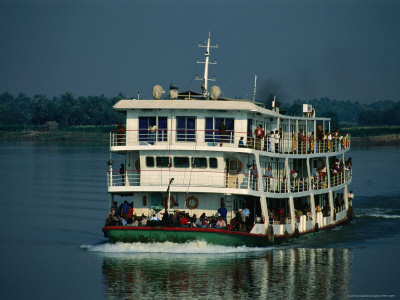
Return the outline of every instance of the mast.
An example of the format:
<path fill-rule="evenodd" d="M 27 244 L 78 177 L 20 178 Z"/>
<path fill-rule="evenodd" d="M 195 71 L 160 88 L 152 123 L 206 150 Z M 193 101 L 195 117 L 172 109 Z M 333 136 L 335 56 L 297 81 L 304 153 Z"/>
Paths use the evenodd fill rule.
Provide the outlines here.
<path fill-rule="evenodd" d="M 256 87 L 257 79 L 257 75 L 255 75 L 254 82 L 253 98 L 253 104 L 255 102 L 256 94 Z"/>
<path fill-rule="evenodd" d="M 201 61 L 197 60 L 197 63 L 204 64 L 205 64 L 204 70 L 204 74 L 203 78 L 198 78 L 196 75 L 196 80 L 202 80 L 203 82 L 202 89 L 204 98 L 209 99 L 208 81 L 215 81 L 215 77 L 214 79 L 209 79 L 208 76 L 209 64 L 216 64 L 216 61 L 212 62 L 209 62 L 210 50 L 210 48 L 218 48 L 218 45 L 212 46 L 210 44 L 210 31 L 207 42 L 207 45 L 205 45 L 199 44 L 198 47 L 201 48 L 206 48 L 205 59 L 205 61 Z"/>

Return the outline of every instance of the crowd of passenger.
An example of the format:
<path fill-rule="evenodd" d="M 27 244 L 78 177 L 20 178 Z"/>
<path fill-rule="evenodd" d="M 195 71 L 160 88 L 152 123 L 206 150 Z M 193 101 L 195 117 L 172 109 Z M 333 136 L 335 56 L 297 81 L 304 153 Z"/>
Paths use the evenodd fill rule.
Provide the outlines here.
<path fill-rule="evenodd" d="M 148 217 L 143 214 L 140 216 L 134 215 L 133 202 L 129 203 L 126 201 L 120 205 L 115 201 L 110 209 L 104 226 L 161 226 L 172 227 L 195 228 L 215 229 L 239 231 L 249 231 L 251 227 L 249 216 L 250 216 L 250 211 L 245 205 L 243 209 L 235 209 L 235 217 L 230 220 L 229 225 L 227 221 L 227 210 L 223 203 L 215 215 L 207 216 L 205 212 L 198 216 L 194 213 L 191 217 L 187 212 L 177 210 L 172 213 L 164 212 L 160 220 L 155 213 Z"/>
<path fill-rule="evenodd" d="M 309 134 L 300 129 L 298 133 L 294 133 L 289 137 L 284 135 L 282 128 L 271 131 L 264 131 L 261 125 L 258 125 L 253 133 L 248 133 L 246 144 L 243 137 L 241 137 L 238 143 L 238 147 L 243 148 L 250 148 L 269 152 L 282 153 L 299 153 L 303 154 L 312 153 L 332 152 L 339 151 L 348 147 L 349 143 L 348 134 L 341 134 L 338 129 L 328 132 L 323 132 L 321 125 L 318 125 L 316 135 L 313 131 Z"/>

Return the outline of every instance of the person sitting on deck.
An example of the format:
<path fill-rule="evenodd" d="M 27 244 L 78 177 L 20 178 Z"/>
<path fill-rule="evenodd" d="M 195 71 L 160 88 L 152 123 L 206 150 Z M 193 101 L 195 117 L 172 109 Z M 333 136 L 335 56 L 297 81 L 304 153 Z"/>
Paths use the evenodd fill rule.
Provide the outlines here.
<path fill-rule="evenodd" d="M 114 211 L 117 218 L 119 218 L 121 214 L 121 208 L 122 207 L 118 206 L 118 202 L 116 201 L 114 201 L 113 204 Z"/>
<path fill-rule="evenodd" d="M 253 149 L 254 147 L 254 139 L 251 137 L 248 138 L 247 147 Z"/>
<path fill-rule="evenodd" d="M 183 227 L 189 227 L 189 223 L 187 218 L 186 218 L 185 214 L 183 214 L 180 219 L 180 226 Z"/>
<path fill-rule="evenodd" d="M 113 207 L 111 207 L 108 215 L 108 218 L 106 219 L 105 226 L 114 226 L 118 224 L 118 217 L 116 215 Z"/>
<path fill-rule="evenodd" d="M 245 146 L 243 138 L 244 139 L 243 137 L 240 137 L 240 139 L 238 143 L 238 147 L 240 148 L 244 148 Z"/>
<path fill-rule="evenodd" d="M 216 229 L 226 229 L 226 223 L 224 219 L 220 216 L 219 215 L 218 220 L 215 226 Z"/>
<path fill-rule="evenodd" d="M 201 228 L 202 224 L 202 222 L 201 217 L 197 218 L 196 217 L 195 223 L 194 225 L 196 226 L 194 227 Z"/>
<path fill-rule="evenodd" d="M 147 218 L 142 214 L 140 222 L 140 226 L 147 226 Z"/>
<path fill-rule="evenodd" d="M 235 209 L 235 216 L 230 222 L 230 226 L 231 230 L 235 230 L 238 231 L 239 229 L 239 227 L 242 221 L 242 217 L 238 210 L 239 209 Z"/>

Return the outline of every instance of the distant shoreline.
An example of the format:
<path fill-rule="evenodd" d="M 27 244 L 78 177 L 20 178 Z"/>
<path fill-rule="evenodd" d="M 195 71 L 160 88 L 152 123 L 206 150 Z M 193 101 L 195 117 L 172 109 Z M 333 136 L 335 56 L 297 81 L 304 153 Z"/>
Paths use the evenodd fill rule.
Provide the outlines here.
<path fill-rule="evenodd" d="M 32 141 L 41 142 L 39 141 L 48 142 L 100 142 L 108 145 L 110 136 L 109 133 L 102 132 L 74 131 L 36 131 L 29 130 L 25 131 L 0 131 L 0 141 Z M 351 136 L 352 146 L 365 146 L 369 145 L 374 146 L 383 146 L 400 145 L 400 134 L 387 134 L 385 135 L 375 135 L 359 137 L 357 136 Z"/>

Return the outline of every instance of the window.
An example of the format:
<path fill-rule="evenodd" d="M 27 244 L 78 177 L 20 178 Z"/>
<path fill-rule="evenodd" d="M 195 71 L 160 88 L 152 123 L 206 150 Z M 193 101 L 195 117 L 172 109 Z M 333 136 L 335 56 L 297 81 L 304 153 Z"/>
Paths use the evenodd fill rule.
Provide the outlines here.
<path fill-rule="evenodd" d="M 154 167 L 154 157 L 146 157 L 146 166 L 149 167 Z"/>
<path fill-rule="evenodd" d="M 209 167 L 212 168 L 218 168 L 218 165 L 217 158 L 209 158 Z"/>
<path fill-rule="evenodd" d="M 188 141 L 192 142 L 195 141 L 196 137 L 196 117 L 177 117 L 177 141 Z"/>
<path fill-rule="evenodd" d="M 189 158 L 187 157 L 175 157 L 173 158 L 174 162 L 174 167 L 177 168 L 188 168 L 189 166 Z"/>
<path fill-rule="evenodd" d="M 157 141 L 167 141 L 167 117 L 157 117 L 153 116 L 151 117 L 139 117 L 139 141 L 145 141 L 153 144 Z M 150 130 L 155 124 L 157 130 Z"/>
<path fill-rule="evenodd" d="M 192 158 L 192 167 L 195 168 L 207 168 L 207 160 L 206 158 L 196 157 L 197 158 Z"/>
<path fill-rule="evenodd" d="M 206 118 L 205 139 L 206 142 L 223 142 L 234 143 L 234 118 Z M 225 126 L 225 131 L 220 130 Z M 224 123 L 222 127 L 222 122 Z"/>
<path fill-rule="evenodd" d="M 170 158 L 168 157 L 156 157 L 156 163 L 157 167 L 162 168 L 166 168 L 170 167 Z"/>

